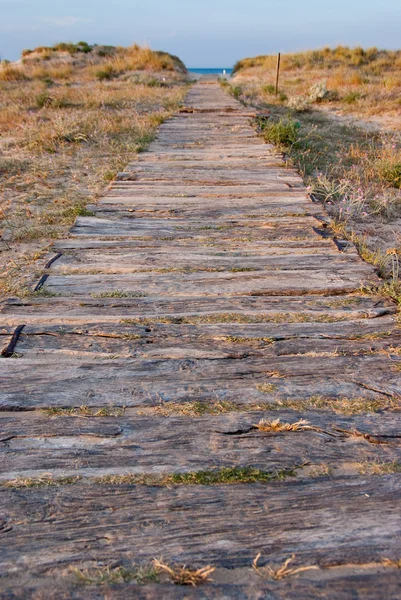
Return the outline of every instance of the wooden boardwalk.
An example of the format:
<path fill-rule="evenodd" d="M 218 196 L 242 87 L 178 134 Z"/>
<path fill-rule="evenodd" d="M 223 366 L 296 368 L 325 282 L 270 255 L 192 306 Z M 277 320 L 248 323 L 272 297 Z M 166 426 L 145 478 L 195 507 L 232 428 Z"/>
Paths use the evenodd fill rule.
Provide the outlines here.
<path fill-rule="evenodd" d="M 378 283 L 373 268 L 362 261 L 353 246 L 332 239 L 321 205 L 312 203 L 299 175 L 254 133 L 247 110 L 221 90 L 217 83 L 197 83 L 186 98 L 188 109 L 161 126 L 156 142 L 121 174 L 93 210 L 94 216 L 78 218 L 68 239 L 57 242 L 41 283 L 43 295 L 7 300 L 1 307 L 1 338 L 5 357 L 1 360 L 0 419 L 1 462 L 0 467 L 0 598 L 220 598 L 235 599 L 350 598 L 401 598 L 401 571 L 391 561 L 401 560 L 400 463 L 401 333 L 392 302 L 360 293 L 361 284 Z M 210 582 L 193 589 L 164 582 L 138 586 L 135 580 L 82 587 L 74 570 L 148 564 L 156 556 L 171 564 L 217 567 Z M 250 476 L 249 466 L 261 481 L 229 484 L 190 485 L 176 474 L 205 471 L 198 479 Z M 276 570 L 294 554 L 288 568 L 319 567 L 274 578 L 268 566 Z M 310 422 L 286 431 L 269 431 L 270 424 L 259 421 L 279 419 L 283 423 Z M 251 566 L 260 552 L 256 570 Z"/>

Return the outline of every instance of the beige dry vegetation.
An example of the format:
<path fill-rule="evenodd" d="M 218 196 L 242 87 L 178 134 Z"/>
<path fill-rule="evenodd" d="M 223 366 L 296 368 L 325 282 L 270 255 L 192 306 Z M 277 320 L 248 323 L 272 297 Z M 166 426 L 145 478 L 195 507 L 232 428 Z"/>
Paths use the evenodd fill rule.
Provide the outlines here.
<path fill-rule="evenodd" d="M 261 557 L 261 553 L 259 552 L 252 563 L 252 567 L 259 576 L 263 577 L 267 577 L 271 578 L 275 580 L 279 580 L 310 570 L 315 570 L 320 568 L 316 565 L 293 567 L 288 565 L 295 559 L 295 554 L 285 560 L 283 564 L 277 567 L 273 568 L 269 565 L 263 567 L 259 567 L 258 563 Z"/>
<path fill-rule="evenodd" d="M 276 55 L 259 56 L 241 60 L 234 66 L 234 73 L 238 75 L 236 79 L 239 83 L 254 82 L 263 86 L 261 92 L 270 103 L 293 101 L 294 106 L 304 107 L 316 103 L 332 103 L 341 108 L 343 112 L 366 116 L 390 114 L 396 117 L 401 117 L 401 77 L 400 73 L 401 63 L 401 51 L 392 51 L 380 50 L 374 47 L 366 49 L 359 47 L 353 48 L 339 46 L 335 48 L 326 47 L 320 50 L 313 50 L 299 53 L 282 55 L 280 73 L 280 94 L 278 98 L 273 97 L 276 69 Z"/>
<path fill-rule="evenodd" d="M 180 105 L 187 91 L 185 66 L 176 57 L 137 46 L 126 48 L 97 47 L 90 50 L 66 49 L 62 48 L 25 51 L 23 60 L 18 63 L 0 65 L 0 267 L 2 280 L 0 294 L 23 293 L 27 283 L 27 277 L 40 262 L 52 240 L 65 236 L 77 216 L 92 214 L 86 207 L 88 203 L 94 203 L 104 188 L 153 138 L 156 128 Z"/>
<path fill-rule="evenodd" d="M 139 566 L 135 564 L 128 568 L 120 566 L 100 566 L 87 569 L 80 569 L 76 567 L 70 567 L 69 572 L 73 574 L 77 582 L 82 585 L 105 585 L 134 582 L 139 585 L 145 585 L 151 583 L 160 583 L 163 575 L 167 581 L 169 580 L 176 585 L 189 586 L 196 587 L 211 580 L 210 576 L 216 569 L 210 565 L 196 569 L 193 569 L 185 565 L 181 566 L 167 563 L 162 559 L 155 558 L 151 563 Z"/>
<path fill-rule="evenodd" d="M 401 294 L 399 279 L 399 264 L 401 249 L 401 81 L 400 73 L 401 51 L 380 51 L 375 48 L 369 49 L 339 47 L 282 56 L 279 94 L 275 95 L 274 87 L 276 63 L 276 56 L 262 56 L 238 61 L 235 70 L 235 76 L 229 91 L 246 104 L 271 109 L 271 119 L 260 118 L 257 124 L 260 133 L 268 143 L 274 143 L 299 170 L 315 199 L 322 202 L 332 218 L 336 234 L 355 242 L 362 257 L 378 267 L 380 275 L 387 277 L 392 284 L 391 296 L 399 301 Z"/>

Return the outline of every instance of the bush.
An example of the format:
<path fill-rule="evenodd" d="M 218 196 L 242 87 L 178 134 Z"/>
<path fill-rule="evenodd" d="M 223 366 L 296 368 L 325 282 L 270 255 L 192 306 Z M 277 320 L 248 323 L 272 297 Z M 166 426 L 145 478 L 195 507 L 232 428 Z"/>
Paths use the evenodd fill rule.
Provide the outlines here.
<path fill-rule="evenodd" d="M 76 47 L 78 52 L 88 53 L 92 52 L 93 48 L 93 47 L 88 44 L 87 42 L 81 41 L 77 43 Z"/>
<path fill-rule="evenodd" d="M 263 136 L 266 141 L 280 146 L 287 147 L 294 145 L 297 141 L 299 135 L 300 123 L 297 121 L 286 119 L 282 119 L 277 122 L 266 122 L 263 127 Z"/>
<path fill-rule="evenodd" d="M 306 112 L 310 110 L 310 104 L 308 98 L 307 98 L 303 96 L 294 96 L 289 99 L 287 103 L 287 107 L 291 110 L 298 112 Z"/>
<path fill-rule="evenodd" d="M 40 93 L 36 98 L 36 104 L 38 108 L 41 108 L 49 106 L 54 102 L 53 98 L 45 92 Z"/>
<path fill-rule="evenodd" d="M 361 94 L 358 92 L 353 91 L 351 92 L 350 92 L 343 97 L 343 101 L 347 103 L 348 104 L 353 104 L 357 102 L 361 97 Z"/>
<path fill-rule="evenodd" d="M 100 57 L 110 57 L 115 55 L 116 53 L 116 49 L 114 46 L 106 45 L 107 46 L 101 45 L 103 46 L 94 46 L 94 52 Z"/>
<path fill-rule="evenodd" d="M 149 87 L 168 87 L 168 84 L 155 78 L 152 78 L 145 82 L 145 84 Z"/>
<path fill-rule="evenodd" d="M 329 94 L 325 82 L 318 82 L 311 87 L 309 93 L 309 101 L 312 103 L 319 103 L 323 101 L 328 98 Z"/>
<path fill-rule="evenodd" d="M 231 94 L 237 99 L 239 99 L 243 92 L 242 87 L 240 86 L 233 86 L 231 89 Z"/>
<path fill-rule="evenodd" d="M 385 161 L 381 161 L 377 166 L 377 170 L 380 178 L 392 186 L 392 187 L 400 189 L 401 187 L 401 163 L 392 163 Z"/>
<path fill-rule="evenodd" d="M 275 86 L 271 84 L 266 84 L 268 85 L 263 86 L 262 91 L 269 94 L 275 94 Z"/>
<path fill-rule="evenodd" d="M 110 64 L 106 64 L 103 68 L 95 72 L 95 74 L 96 78 L 100 81 L 105 80 L 109 80 L 117 76 L 118 74 L 114 67 Z"/>

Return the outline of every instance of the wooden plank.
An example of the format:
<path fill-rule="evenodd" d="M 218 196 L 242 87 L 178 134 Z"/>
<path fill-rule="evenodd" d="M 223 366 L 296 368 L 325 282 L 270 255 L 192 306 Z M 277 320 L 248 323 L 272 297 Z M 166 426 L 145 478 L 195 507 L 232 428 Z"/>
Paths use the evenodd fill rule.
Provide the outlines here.
<path fill-rule="evenodd" d="M 85 296 L 122 290 L 126 294 L 145 294 L 155 296 L 192 296 L 235 295 L 288 295 L 346 293 L 357 291 L 363 284 L 376 283 L 377 279 L 372 274 L 370 268 L 362 264 L 354 267 L 347 267 L 316 270 L 301 270 L 228 272 L 162 273 L 133 273 L 86 275 L 68 275 L 64 276 L 50 275 L 47 281 L 46 289 L 53 293 L 66 295 Z"/>
<path fill-rule="evenodd" d="M 221 468 L 250 466 L 269 472 L 291 469 L 296 465 L 300 466 L 298 478 L 307 478 L 320 470 L 333 476 L 356 476 L 365 464 L 392 464 L 401 460 L 401 418 L 398 414 L 349 417 L 309 412 L 309 424 L 316 430 L 266 433 L 252 428 L 263 419 L 280 418 L 282 422 L 296 423 L 303 417 L 302 413 L 281 411 L 273 415 L 269 412 L 256 412 L 249 414 L 232 414 L 191 419 L 187 417 L 163 417 L 159 415 L 86 418 L 63 416 L 50 417 L 36 412 L 22 415 L 0 413 L 0 452 L 1 456 L 0 481 L 7 481 L 17 478 L 39 477 L 45 472 L 50 472 L 55 477 L 94 477 L 132 473 L 177 473 Z M 356 430 L 360 435 L 351 435 Z"/>
<path fill-rule="evenodd" d="M 243 404 L 287 400 L 302 400 L 317 396 L 326 398 L 397 397 L 401 396 L 401 384 L 399 374 L 400 358 L 380 355 L 342 356 L 315 356 L 301 355 L 264 358 L 247 356 L 239 353 L 224 357 L 196 353 L 192 356 L 173 348 L 159 358 L 135 358 L 110 355 L 106 357 L 77 360 L 72 350 L 70 355 L 53 353 L 51 358 L 45 354 L 41 357 L 12 359 L 5 361 L 1 377 L 0 406 L 2 410 L 25 410 L 55 406 L 96 406 L 113 404 L 131 406 L 155 406 L 164 402 L 225 401 Z"/>
<path fill-rule="evenodd" d="M 343 478 L 335 482 L 314 480 L 277 483 L 221 486 L 199 486 L 168 489 L 137 486 L 78 485 L 13 491 L 2 488 L 3 521 L 11 527 L 3 533 L 5 543 L 1 557 L 2 572 L 21 573 L 28 571 L 41 573 L 74 565 L 82 568 L 97 561 L 106 565 L 118 561 L 147 563 L 163 549 L 164 560 L 188 564 L 208 564 L 228 568 L 250 567 L 257 553 L 279 565 L 294 552 L 300 565 L 328 566 L 379 562 L 385 557 L 397 559 L 401 551 L 401 522 L 398 509 L 400 475 L 394 476 Z"/>
<path fill-rule="evenodd" d="M 257 257 L 248 252 L 227 251 L 223 253 L 214 251 L 206 248 L 198 251 L 187 251 L 183 256 L 182 247 L 173 248 L 167 247 L 165 251 L 159 250 L 137 251 L 134 255 L 130 252 L 113 251 L 109 252 L 81 252 L 79 256 L 63 255 L 51 269 L 52 273 L 72 274 L 101 272 L 106 273 L 124 273 L 150 270 L 154 272 L 179 270 L 218 271 L 241 269 L 260 272 L 266 270 L 321 270 L 324 266 L 329 270 L 347 267 L 360 269 L 360 262 L 356 260 L 354 254 L 327 253 L 323 254 L 316 252 L 291 254 L 289 250 L 283 254 L 260 252 Z"/>
<path fill-rule="evenodd" d="M 278 314 L 281 321 L 283 316 L 288 315 L 288 319 L 307 319 L 316 323 L 322 318 L 332 321 L 359 319 L 376 319 L 381 316 L 395 314 L 398 310 L 394 303 L 386 299 L 353 294 L 338 296 L 269 296 L 193 297 L 189 305 L 186 297 L 162 298 L 88 298 L 36 297 L 28 299 L 14 298 L 4 302 L 1 307 L 1 323 L 6 327 L 12 327 L 26 321 L 30 323 L 64 323 L 85 322 L 118 322 L 125 318 L 148 318 L 156 322 L 163 317 L 181 318 L 191 316 L 203 316 L 204 320 L 210 317 L 221 322 L 228 319 L 232 322 L 269 319 L 274 322 Z"/>

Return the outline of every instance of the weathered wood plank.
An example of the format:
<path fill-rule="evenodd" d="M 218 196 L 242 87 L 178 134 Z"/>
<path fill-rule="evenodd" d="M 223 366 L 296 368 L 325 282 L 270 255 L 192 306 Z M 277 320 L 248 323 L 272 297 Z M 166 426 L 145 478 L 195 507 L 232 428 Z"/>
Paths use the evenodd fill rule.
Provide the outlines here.
<path fill-rule="evenodd" d="M 74 565 L 83 567 L 96 561 L 108 564 L 118 561 L 144 562 L 152 560 L 163 549 L 164 560 L 191 563 L 211 564 L 227 568 L 249 567 L 258 552 L 279 564 L 294 553 L 300 565 L 316 564 L 322 567 L 379 562 L 385 557 L 397 559 L 401 552 L 401 521 L 398 509 L 400 475 L 394 476 L 347 478 L 337 480 L 335 485 L 329 480 L 222 486 L 199 486 L 168 489 L 133 486 L 82 485 L 13 491 L 2 488 L 3 521 L 10 527 L 3 534 L 5 544 L 0 558 L 2 571 L 18 573 L 28 570 L 39 573 Z"/>
<path fill-rule="evenodd" d="M 131 406 L 154 406 L 164 402 L 212 401 L 221 400 L 239 403 L 275 402 L 289 399 L 301 400 L 316 396 L 335 398 L 376 397 L 399 397 L 401 393 L 401 380 L 399 376 L 400 357 L 389 357 L 385 355 L 337 356 L 285 356 L 268 358 L 252 357 L 239 353 L 223 358 L 209 353 L 209 360 L 204 354 L 188 357 L 188 352 L 173 348 L 164 353 L 162 358 L 137 358 L 110 356 L 77 361 L 72 350 L 70 355 L 52 353 L 52 359 L 46 353 L 43 357 L 11 359 L 6 360 L 1 378 L 0 404 L 1 410 L 25 410 L 55 406 L 96 406 L 113 404 Z"/>
<path fill-rule="evenodd" d="M 16 326 L 22 322 L 54 324 L 81 322 L 87 323 L 106 322 L 118 322 L 123 319 L 148 318 L 156 322 L 165 317 L 181 318 L 191 316 L 202 317 L 205 322 L 208 318 L 220 321 L 243 322 L 255 320 L 269 320 L 274 322 L 277 318 L 291 320 L 308 320 L 318 323 L 322 319 L 332 321 L 359 319 L 373 319 L 398 312 L 394 302 L 381 298 L 354 294 L 338 296 L 258 296 L 205 297 L 192 297 L 189 305 L 186 297 L 162 298 L 90 298 L 35 297 L 28 299 L 13 298 L 1 304 L 1 323 L 8 327 Z"/>
<path fill-rule="evenodd" d="M 21 414 L 0 414 L 0 454 L 1 458 L 0 480 L 6 481 L 21 477 L 39 477 L 45 472 L 51 472 L 54 477 L 76 476 L 91 477 L 113 474 L 138 473 L 152 474 L 195 471 L 228 467 L 251 466 L 269 472 L 290 469 L 299 465 L 298 478 L 308 477 L 320 468 L 321 472 L 335 476 L 357 475 L 364 465 L 379 463 L 391 464 L 401 460 L 401 417 L 397 414 L 344 417 L 310 412 L 308 416 L 310 426 L 317 430 L 267 433 L 251 428 L 262 419 L 280 418 L 282 422 L 294 423 L 303 418 L 303 413 L 281 411 L 273 415 L 269 412 L 255 412 L 251 414 L 231 414 L 195 419 L 184 417 L 140 416 L 81 418 L 62 416 L 50 417 L 36 412 Z M 363 433 L 371 437 L 364 440 Z M 351 435 L 356 430 L 360 435 Z"/>
<path fill-rule="evenodd" d="M 185 296 L 189 297 L 202 295 L 206 296 L 221 295 L 287 295 L 348 293 L 359 290 L 362 284 L 377 283 L 377 279 L 372 273 L 370 268 L 358 263 L 355 267 L 346 266 L 312 270 L 301 269 L 276 271 L 215 272 L 163 273 L 158 272 L 81 275 L 50 275 L 46 282 L 46 289 L 56 294 L 85 296 L 92 294 L 100 294 L 120 290 L 127 294 L 146 294 L 152 296 Z"/>

